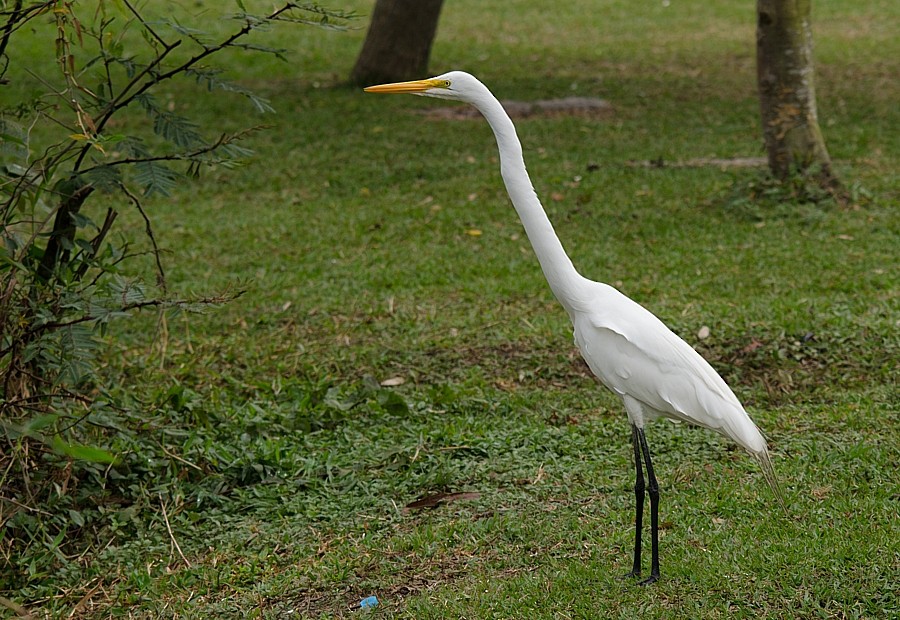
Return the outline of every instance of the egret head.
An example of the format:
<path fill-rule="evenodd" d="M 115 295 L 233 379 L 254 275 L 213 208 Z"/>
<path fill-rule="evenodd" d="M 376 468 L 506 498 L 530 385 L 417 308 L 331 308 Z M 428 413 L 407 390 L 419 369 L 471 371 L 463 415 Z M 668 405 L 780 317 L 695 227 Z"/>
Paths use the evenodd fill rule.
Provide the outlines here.
<path fill-rule="evenodd" d="M 467 73 L 459 71 L 452 71 L 432 78 L 412 81 L 371 86 L 363 89 L 367 92 L 378 93 L 407 93 L 416 95 L 474 103 L 477 98 L 486 88 L 474 77 Z"/>

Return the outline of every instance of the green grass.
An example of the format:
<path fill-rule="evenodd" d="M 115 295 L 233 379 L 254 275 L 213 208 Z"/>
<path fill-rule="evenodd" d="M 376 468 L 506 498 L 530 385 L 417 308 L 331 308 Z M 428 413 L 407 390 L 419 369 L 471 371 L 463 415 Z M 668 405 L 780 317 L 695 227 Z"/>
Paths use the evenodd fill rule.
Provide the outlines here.
<path fill-rule="evenodd" d="M 139 315 L 118 325 L 107 358 L 110 381 L 147 413 L 148 433 L 181 459 L 147 470 L 145 503 L 106 506 L 109 524 L 86 553 L 8 597 L 54 616 L 345 617 L 369 594 L 380 597 L 372 618 L 684 618 L 885 618 L 900 615 L 900 575 L 898 340 L 898 122 L 897 3 L 817 2 L 814 8 L 820 116 L 838 174 L 861 198 L 846 207 L 743 200 L 760 181 L 759 170 L 630 167 L 627 161 L 757 156 L 762 152 L 755 92 L 753 6 L 683 2 L 651 4 L 574 2 L 547 15 L 545 3 L 526 0 L 491 5 L 467 0 L 445 5 L 431 63 L 434 73 L 459 67 L 479 75 L 502 99 L 541 99 L 574 94 L 607 98 L 617 110 L 612 118 L 534 118 L 517 122 L 532 177 L 563 242 L 582 274 L 614 284 L 660 316 L 715 363 L 769 438 L 791 508 L 780 515 L 758 469 L 744 453 L 705 431 L 658 422 L 647 431 L 662 489 L 662 581 L 647 589 L 619 579 L 630 567 L 633 506 L 630 434 L 620 401 L 598 388 L 576 356 L 566 315 L 552 298 L 500 182 L 492 136 L 484 122 L 427 120 L 418 112 L 443 104 L 409 97 L 375 97 L 343 86 L 365 31 L 278 30 L 278 43 L 292 49 L 290 64 L 239 57 L 233 71 L 275 103 L 274 129 L 253 138 L 257 160 L 238 171 L 214 171 L 174 196 L 149 202 L 173 290 L 203 292 L 238 286 L 248 293 L 221 309 L 171 321 L 165 359 L 152 349 L 155 317 Z M 217 128 L 246 125 L 249 106 L 182 87 L 172 92 L 172 105 Z M 474 492 L 477 498 L 405 513 L 405 504 L 435 492 Z M 126 214 L 126 232 L 139 240 L 143 222 Z M 397 388 L 377 385 L 396 376 L 406 382 Z M 367 13 L 370 3 L 346 3 Z"/>

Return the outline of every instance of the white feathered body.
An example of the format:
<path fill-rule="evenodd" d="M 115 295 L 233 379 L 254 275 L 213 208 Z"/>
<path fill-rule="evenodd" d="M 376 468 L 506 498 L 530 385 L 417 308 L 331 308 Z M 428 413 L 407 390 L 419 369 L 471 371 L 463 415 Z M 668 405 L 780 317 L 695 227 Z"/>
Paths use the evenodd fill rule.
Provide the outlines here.
<path fill-rule="evenodd" d="M 766 452 L 766 442 L 730 388 L 704 358 L 649 311 L 609 285 L 586 280 L 570 312 L 574 328 L 575 342 L 591 370 L 606 387 L 623 398 L 630 421 L 643 428 L 645 420 L 662 417 L 693 424 L 713 430 L 734 441 L 752 453 L 757 454 Z"/>

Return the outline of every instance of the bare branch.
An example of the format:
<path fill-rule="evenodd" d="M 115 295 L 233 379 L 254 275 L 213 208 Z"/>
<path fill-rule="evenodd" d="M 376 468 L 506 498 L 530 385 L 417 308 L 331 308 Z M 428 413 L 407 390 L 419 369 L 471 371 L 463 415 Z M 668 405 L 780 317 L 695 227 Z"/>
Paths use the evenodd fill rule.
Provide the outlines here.
<path fill-rule="evenodd" d="M 269 127 L 264 125 L 260 125 L 232 134 L 221 134 L 215 142 L 185 153 L 170 153 L 156 156 L 138 157 L 128 157 L 82 169 L 79 174 L 86 174 L 100 168 L 161 161 L 190 161 L 195 160 L 201 156 L 213 152 L 222 147 L 237 141 L 254 132 Z"/>
<path fill-rule="evenodd" d="M 161 288 L 164 293 L 167 292 L 165 274 L 160 257 L 160 251 L 156 240 L 150 220 L 137 196 L 132 193 L 124 184 L 120 184 L 120 190 L 129 198 L 144 220 L 145 226 L 145 231 L 152 245 L 157 272 L 157 285 Z"/>
<path fill-rule="evenodd" d="M 221 304 L 234 299 L 242 295 L 244 291 L 239 291 L 231 295 L 218 295 L 199 298 L 194 300 L 182 299 L 173 300 L 160 298 L 136 302 L 126 303 L 116 309 L 119 313 L 151 307 L 186 307 L 200 305 L 212 305 Z M 63 321 L 52 321 L 33 326 L 24 332 L 30 334 L 72 326 L 98 320 L 100 317 L 94 314 L 85 314 L 76 318 Z M 4 355 L 9 349 L 0 350 L 0 356 Z"/>

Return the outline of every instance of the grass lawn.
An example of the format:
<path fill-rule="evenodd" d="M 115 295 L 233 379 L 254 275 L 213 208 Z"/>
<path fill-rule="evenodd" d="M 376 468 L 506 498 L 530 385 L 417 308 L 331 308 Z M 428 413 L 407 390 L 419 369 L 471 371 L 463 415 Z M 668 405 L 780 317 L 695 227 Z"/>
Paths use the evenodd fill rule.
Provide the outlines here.
<path fill-rule="evenodd" d="M 431 62 L 433 74 L 459 68 L 477 74 L 501 99 L 534 100 L 576 95 L 606 99 L 613 114 L 538 116 L 516 121 L 531 176 L 561 239 L 582 274 L 612 284 L 647 307 L 703 353 L 727 380 L 768 438 L 790 508 L 782 515 L 751 458 L 705 430 L 658 422 L 646 431 L 661 488 L 661 582 L 644 589 L 620 578 L 630 569 L 634 514 L 630 432 L 622 403 L 595 383 L 573 346 L 568 318 L 552 297 L 503 188 L 492 135 L 483 120 L 435 119 L 422 114 L 446 103 L 409 97 L 374 96 L 344 85 L 365 31 L 273 30 L 277 44 L 290 48 L 290 63 L 236 56 L 232 75 L 272 100 L 278 114 L 254 119 L 249 105 L 184 85 L 170 92 L 170 105 L 210 127 L 233 129 L 257 122 L 275 126 L 251 139 L 257 157 L 245 168 L 213 171 L 169 197 L 147 201 L 166 260 L 170 288 L 188 293 L 243 289 L 243 297 L 202 315 L 171 318 L 163 357 L 153 315 L 138 315 L 115 326 L 104 370 L 123 397 L 146 410 L 148 430 L 173 457 L 140 481 L 146 501 L 109 509 L 108 524 L 82 556 L 34 569 L 24 588 L 2 594 L 48 616 L 71 617 L 460 618 L 887 618 L 900 616 L 900 370 L 898 155 L 900 148 L 898 2 L 816 1 L 814 7 L 820 121 L 839 176 L 852 192 L 850 205 L 805 203 L 766 193 L 760 169 L 633 165 L 636 161 L 760 157 L 753 3 L 577 1 L 553 6 L 535 0 L 489 3 L 459 0 L 445 4 Z M 409 502 L 438 493 L 467 494 L 432 508 L 407 509 Z M 124 233 L 140 239 L 143 221 L 125 213 Z M 334 7 L 369 13 L 373 3 L 348 1 Z M 360 599 L 375 595 L 380 605 L 358 612 Z"/>

